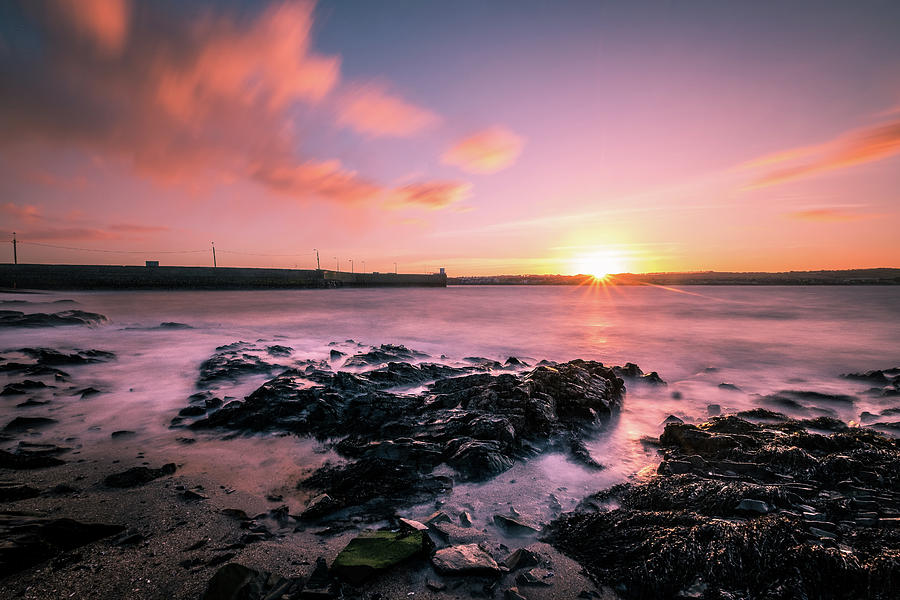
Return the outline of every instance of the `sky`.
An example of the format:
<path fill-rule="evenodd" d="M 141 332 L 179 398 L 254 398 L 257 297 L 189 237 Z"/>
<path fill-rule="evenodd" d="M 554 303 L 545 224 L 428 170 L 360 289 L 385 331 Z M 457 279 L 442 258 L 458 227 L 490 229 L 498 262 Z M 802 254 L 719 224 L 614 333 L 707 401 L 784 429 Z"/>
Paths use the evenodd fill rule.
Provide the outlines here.
<path fill-rule="evenodd" d="M 318 1 L 33 0 L 0 2 L 0 239 L 16 237 L 19 262 L 29 263 L 211 265 L 214 242 L 219 266 L 317 267 L 347 270 L 429 272 L 445 267 L 450 275 L 688 271 L 780 271 L 900 266 L 900 3 L 893 1 L 602 1 Z M 0 261 L 12 262 L 12 244 L 1 244 Z"/>

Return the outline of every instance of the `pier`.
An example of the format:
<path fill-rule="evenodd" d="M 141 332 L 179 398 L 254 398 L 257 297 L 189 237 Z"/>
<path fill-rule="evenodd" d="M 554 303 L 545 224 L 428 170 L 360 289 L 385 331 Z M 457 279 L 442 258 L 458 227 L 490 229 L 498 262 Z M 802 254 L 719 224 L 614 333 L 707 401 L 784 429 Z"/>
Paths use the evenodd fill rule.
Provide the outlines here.
<path fill-rule="evenodd" d="M 355 273 L 323 269 L 292 269 L 213 267 L 82 265 L 26 264 L 0 264 L 0 288 L 12 289 L 63 290 L 126 290 L 149 289 L 190 290 L 339 288 L 344 287 L 447 287 L 447 278 L 444 273 L 424 274 L 394 273 Z"/>

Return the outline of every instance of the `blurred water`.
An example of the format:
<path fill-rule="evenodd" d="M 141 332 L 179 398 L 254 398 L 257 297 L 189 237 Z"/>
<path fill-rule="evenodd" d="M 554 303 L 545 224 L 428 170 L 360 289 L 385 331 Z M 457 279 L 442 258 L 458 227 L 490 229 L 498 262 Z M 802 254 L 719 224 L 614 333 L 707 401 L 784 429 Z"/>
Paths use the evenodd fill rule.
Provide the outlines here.
<path fill-rule="evenodd" d="M 42 435 L 49 440 L 77 436 L 85 451 L 105 452 L 111 430 L 132 429 L 139 433 L 118 447 L 180 453 L 189 470 L 211 470 L 231 484 L 255 492 L 290 489 L 298 476 L 330 456 L 314 441 L 273 436 L 225 441 L 203 438 L 189 447 L 174 441 L 185 432 L 168 429 L 168 423 L 195 390 L 199 365 L 220 345 L 240 340 L 284 344 L 296 350 L 290 360 L 327 357 L 329 342 L 351 338 L 365 344 L 400 343 L 450 361 L 476 355 L 503 361 L 509 356 L 562 361 L 580 357 L 610 364 L 634 362 L 670 382 L 666 388 L 630 386 L 622 415 L 590 445 L 596 458 L 609 467 L 600 473 L 588 472 L 558 456 L 548 456 L 517 467 L 502 477 L 503 487 L 458 486 L 451 500 L 458 503 L 543 502 L 552 491 L 566 508 L 584 495 L 639 471 L 658 460 L 638 442 L 642 435 L 658 435 L 668 413 L 690 420 L 705 419 L 708 403 L 739 409 L 757 405 L 756 396 L 787 388 L 859 394 L 871 386 L 838 378 L 841 373 L 900 366 L 900 287 L 685 287 L 677 290 L 653 287 L 469 287 L 439 289 L 355 289 L 283 291 L 107 292 L 4 295 L 3 300 L 26 300 L 33 304 L 0 307 L 29 312 L 55 311 L 73 307 L 44 304 L 63 298 L 76 300 L 78 309 L 106 314 L 111 323 L 98 328 L 7 329 L 0 332 L 0 349 L 40 346 L 56 348 L 95 348 L 118 353 L 116 362 L 68 368 L 77 382 L 107 392 L 86 400 L 60 398 L 44 408 L 16 409 L 14 399 L 0 399 L 3 415 L 54 415 L 62 423 Z M 827 406 L 845 420 L 856 419 L 862 410 L 880 409 L 900 403 L 862 397 L 857 406 Z M 239 399 L 266 379 L 259 375 L 224 392 Z M 150 329 L 164 322 L 183 322 L 194 329 L 176 330 Z M 740 391 L 720 389 L 722 382 L 734 384 Z"/>

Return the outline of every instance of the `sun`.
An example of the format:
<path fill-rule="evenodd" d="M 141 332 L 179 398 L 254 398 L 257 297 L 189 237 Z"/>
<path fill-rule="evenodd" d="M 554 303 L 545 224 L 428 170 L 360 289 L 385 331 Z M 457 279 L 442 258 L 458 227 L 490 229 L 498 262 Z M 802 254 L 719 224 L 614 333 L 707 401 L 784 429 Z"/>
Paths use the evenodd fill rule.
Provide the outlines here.
<path fill-rule="evenodd" d="M 620 256 L 616 254 L 604 252 L 597 252 L 578 256 L 574 258 L 573 263 L 575 273 L 580 274 L 588 274 L 599 280 L 607 279 L 612 274 L 622 273 L 627 271 L 627 266 L 625 260 Z"/>

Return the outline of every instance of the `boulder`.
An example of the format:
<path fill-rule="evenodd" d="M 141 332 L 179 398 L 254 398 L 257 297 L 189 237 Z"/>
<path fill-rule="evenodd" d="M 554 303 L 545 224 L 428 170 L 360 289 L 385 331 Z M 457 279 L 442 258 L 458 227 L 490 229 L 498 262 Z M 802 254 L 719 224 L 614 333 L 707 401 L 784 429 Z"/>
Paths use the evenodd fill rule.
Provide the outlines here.
<path fill-rule="evenodd" d="M 158 478 L 175 473 L 177 466 L 173 463 L 168 463 L 157 469 L 152 469 L 144 466 L 134 467 L 123 472 L 107 476 L 104 480 L 104 484 L 109 487 L 118 488 L 128 488 L 140 486 Z"/>
<path fill-rule="evenodd" d="M 500 575 L 500 570 L 499 566 L 491 555 L 477 544 L 469 544 L 454 546 L 437 551 L 432 558 L 432 564 L 438 572 L 447 575 Z"/>
<path fill-rule="evenodd" d="M 425 533 L 419 530 L 411 532 L 400 532 L 384 531 L 366 532 L 351 540 L 337 556 L 331 566 L 331 571 L 333 575 L 354 585 L 358 585 L 375 575 L 416 556 L 421 556 L 425 547 Z"/>

